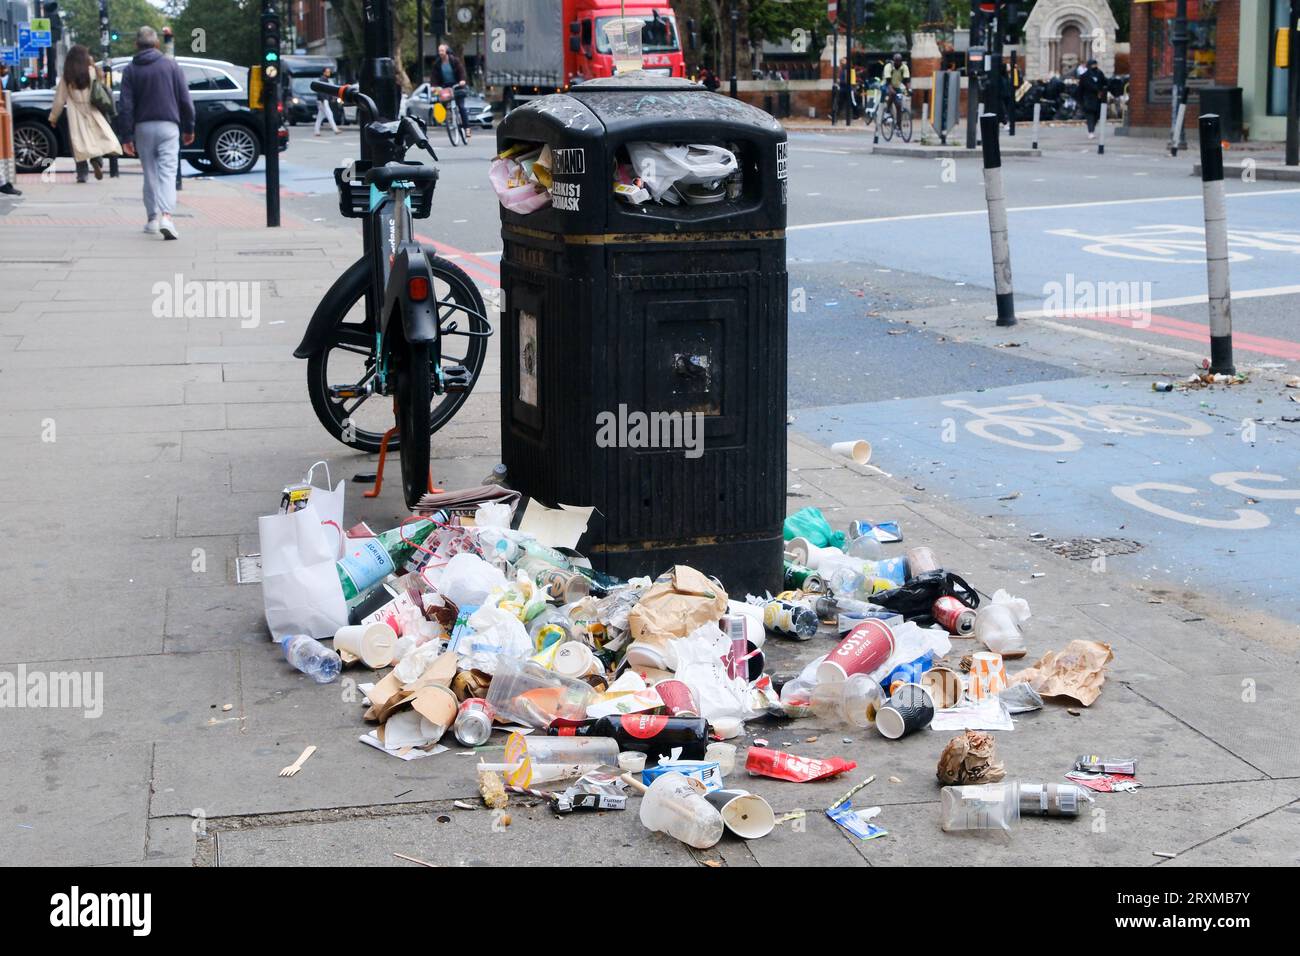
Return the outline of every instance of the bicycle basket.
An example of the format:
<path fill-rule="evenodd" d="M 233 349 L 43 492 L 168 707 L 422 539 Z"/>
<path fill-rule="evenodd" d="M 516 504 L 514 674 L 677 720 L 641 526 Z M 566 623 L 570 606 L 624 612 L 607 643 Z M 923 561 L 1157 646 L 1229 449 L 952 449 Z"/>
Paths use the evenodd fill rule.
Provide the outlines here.
<path fill-rule="evenodd" d="M 345 179 L 346 168 L 340 167 L 334 169 L 334 177 L 338 190 L 340 214 L 346 218 L 364 218 L 370 210 L 370 186 L 363 181 Z M 427 218 L 431 212 L 433 195 L 436 182 L 425 183 L 409 194 L 409 203 L 412 217 L 418 219 Z M 355 170 L 360 176 L 369 168 L 369 164 L 360 161 L 355 164 Z"/>

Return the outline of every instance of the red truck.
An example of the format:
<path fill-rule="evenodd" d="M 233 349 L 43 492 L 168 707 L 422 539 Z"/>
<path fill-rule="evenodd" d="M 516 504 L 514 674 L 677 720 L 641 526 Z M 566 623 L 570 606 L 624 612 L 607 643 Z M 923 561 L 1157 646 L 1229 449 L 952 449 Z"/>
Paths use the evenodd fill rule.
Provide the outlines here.
<path fill-rule="evenodd" d="M 589 79 L 612 76 L 615 72 L 609 41 L 602 26 L 622 16 L 641 18 L 644 72 L 684 77 L 685 67 L 678 21 L 669 3 L 640 0 L 487 0 L 485 7 L 486 33 L 486 81 L 490 101 L 504 103 L 507 110 L 520 101 L 559 91 Z"/>

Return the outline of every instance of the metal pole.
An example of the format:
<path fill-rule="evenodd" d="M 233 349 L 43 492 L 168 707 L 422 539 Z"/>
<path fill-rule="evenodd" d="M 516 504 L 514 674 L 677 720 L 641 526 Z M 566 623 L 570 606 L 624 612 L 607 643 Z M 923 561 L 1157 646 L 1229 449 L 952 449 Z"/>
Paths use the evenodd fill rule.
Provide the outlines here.
<path fill-rule="evenodd" d="M 1032 148 L 1036 150 L 1039 148 L 1039 130 L 1041 107 L 1041 102 L 1035 102 L 1033 108 L 1032 135 Z"/>
<path fill-rule="evenodd" d="M 1105 147 L 1108 107 L 1107 102 L 1102 102 L 1100 108 L 1098 132 L 1098 146 L 1097 150 L 1099 155 L 1105 154 Z"/>
<path fill-rule="evenodd" d="M 1300 166 L 1300 0 L 1291 0 L 1289 27 L 1288 101 L 1286 135 L 1285 164 L 1289 166 Z"/>
<path fill-rule="evenodd" d="M 832 65 L 833 63 L 831 118 L 831 125 L 836 126 L 839 105 L 838 98 L 843 95 L 839 89 L 839 73 L 838 36 L 839 29 L 837 23 L 831 23 L 833 47 Z"/>
<path fill-rule="evenodd" d="M 989 224 L 997 313 L 996 325 L 1001 326 L 1017 325 L 1014 306 L 1006 202 L 1002 177 L 999 138 L 999 121 L 996 113 L 986 112 L 980 118 L 983 152 L 984 180 Z"/>
<path fill-rule="evenodd" d="M 978 78 L 972 71 L 968 71 L 968 102 L 966 140 L 966 149 L 974 150 L 977 145 L 977 132 L 980 114 L 978 96 L 979 89 Z"/>
<path fill-rule="evenodd" d="M 732 0 L 730 11 L 731 29 L 731 71 L 729 89 L 730 95 L 733 99 L 738 97 L 737 70 L 737 37 L 739 14 L 736 4 L 736 0 Z"/>
<path fill-rule="evenodd" d="M 99 0 L 99 8 L 101 27 L 100 37 L 105 78 L 111 93 L 112 85 L 111 54 L 111 31 L 109 23 L 110 17 L 108 0 Z M 118 178 L 120 174 L 118 163 L 118 157 L 115 153 L 109 157 L 109 178 Z"/>
<path fill-rule="evenodd" d="M 1215 113 L 1199 117 L 1199 133 L 1203 190 L 1210 338 L 1210 371 L 1215 374 L 1235 375 L 1231 330 L 1231 303 L 1225 194 L 1220 119 Z"/>
<path fill-rule="evenodd" d="M 1185 135 L 1183 131 L 1186 109 L 1186 103 L 1180 103 L 1177 108 L 1174 119 L 1174 128 L 1171 132 L 1171 155 L 1176 157 L 1180 146 L 1186 147 Z"/>
<path fill-rule="evenodd" d="M 269 67 L 274 76 L 266 76 L 268 66 L 263 58 L 263 142 L 265 150 L 264 173 L 267 227 L 279 227 L 281 223 L 278 135 L 279 121 L 279 92 L 281 80 L 278 61 Z M 264 16 L 274 16 L 279 19 L 278 11 L 274 0 L 263 0 L 262 12 Z"/>
<path fill-rule="evenodd" d="M 1175 112 L 1179 104 L 1185 105 L 1188 99 L 1186 89 L 1187 46 L 1188 42 L 1187 19 L 1187 0 L 1176 0 L 1175 16 L 1171 36 L 1174 60 L 1173 90 L 1175 95 L 1174 106 Z M 1182 149 L 1187 147 L 1182 121 L 1176 121 L 1177 147 Z"/>
<path fill-rule="evenodd" d="M 425 62 L 424 45 L 424 0 L 417 0 L 416 4 L 417 14 L 417 78 L 414 85 L 419 86 L 424 82 L 424 66 Z"/>

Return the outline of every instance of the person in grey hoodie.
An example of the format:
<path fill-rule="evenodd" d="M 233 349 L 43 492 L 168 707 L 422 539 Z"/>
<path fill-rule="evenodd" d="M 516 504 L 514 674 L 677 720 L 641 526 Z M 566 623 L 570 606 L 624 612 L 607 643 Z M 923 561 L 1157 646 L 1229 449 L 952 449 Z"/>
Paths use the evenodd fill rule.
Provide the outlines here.
<path fill-rule="evenodd" d="M 119 112 L 118 132 L 127 155 L 138 155 L 144 175 L 143 199 L 149 217 L 143 231 L 172 239 L 180 238 L 172 217 L 176 202 L 176 177 L 181 143 L 188 145 L 194 141 L 195 112 L 182 69 L 158 49 L 159 41 L 155 29 L 146 26 L 140 28 L 136 37 L 137 53 L 123 73 Z"/>

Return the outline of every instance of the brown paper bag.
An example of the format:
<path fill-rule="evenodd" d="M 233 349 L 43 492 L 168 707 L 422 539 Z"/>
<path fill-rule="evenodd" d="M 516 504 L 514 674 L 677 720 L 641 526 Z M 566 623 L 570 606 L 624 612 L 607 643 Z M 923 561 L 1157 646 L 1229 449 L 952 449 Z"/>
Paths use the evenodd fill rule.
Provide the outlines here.
<path fill-rule="evenodd" d="M 1009 685 L 1027 681 L 1042 697 L 1069 697 L 1088 707 L 1098 698 L 1105 678 L 1105 666 L 1114 658 L 1110 645 L 1095 641 L 1073 640 L 1061 652 L 1049 652 L 1032 665 L 1009 678 Z"/>
<path fill-rule="evenodd" d="M 702 625 L 719 620 L 726 613 L 728 596 L 718 584 L 697 570 L 686 565 L 677 565 L 647 588 L 628 616 L 633 639 L 662 644 L 668 641 L 685 637 Z"/>

